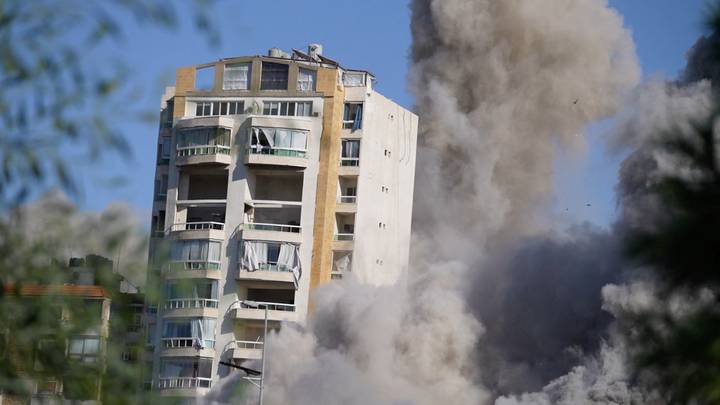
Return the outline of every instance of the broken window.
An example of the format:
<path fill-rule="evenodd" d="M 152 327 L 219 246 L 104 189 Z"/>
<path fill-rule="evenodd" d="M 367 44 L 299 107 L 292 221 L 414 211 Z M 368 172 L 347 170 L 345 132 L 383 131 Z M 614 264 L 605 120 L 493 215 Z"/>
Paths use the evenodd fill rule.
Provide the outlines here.
<path fill-rule="evenodd" d="M 281 64 L 268 62 L 263 62 L 262 65 L 261 86 L 261 90 L 288 90 L 288 78 L 289 66 L 285 64 Z"/>
<path fill-rule="evenodd" d="M 343 128 L 348 129 L 357 130 L 362 128 L 362 123 L 363 103 L 345 103 L 344 109 L 343 120 Z"/>
<path fill-rule="evenodd" d="M 297 91 L 315 91 L 316 71 L 313 70 L 300 68 L 298 74 Z"/>

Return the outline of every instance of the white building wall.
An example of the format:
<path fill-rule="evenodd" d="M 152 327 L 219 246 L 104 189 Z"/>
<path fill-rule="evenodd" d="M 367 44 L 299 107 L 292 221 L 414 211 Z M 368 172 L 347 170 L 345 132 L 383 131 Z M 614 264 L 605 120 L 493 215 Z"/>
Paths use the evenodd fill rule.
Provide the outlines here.
<path fill-rule="evenodd" d="M 357 212 L 355 218 L 355 236 L 352 271 L 361 281 L 373 284 L 387 284 L 396 281 L 408 268 L 412 204 L 418 117 L 377 92 L 367 92 L 365 87 L 346 88 L 346 102 L 364 102 L 362 129 L 354 132 L 344 130 L 344 138 L 360 137 L 361 141 L 357 201 Z"/>

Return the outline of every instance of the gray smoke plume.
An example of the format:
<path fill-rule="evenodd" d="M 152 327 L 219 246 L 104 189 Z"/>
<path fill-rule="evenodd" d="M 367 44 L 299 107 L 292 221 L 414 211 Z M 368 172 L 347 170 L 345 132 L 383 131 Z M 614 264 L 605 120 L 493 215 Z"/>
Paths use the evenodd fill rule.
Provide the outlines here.
<path fill-rule="evenodd" d="M 622 259 L 621 244 L 626 230 L 647 225 L 648 215 L 660 208 L 649 189 L 664 170 L 683 170 L 682 163 L 669 160 L 655 146 L 653 136 L 661 130 L 705 115 L 711 106 L 707 83 L 677 85 L 657 82 L 635 89 L 640 74 L 632 40 L 619 15 L 602 0 L 414 0 L 411 5 L 413 42 L 411 80 L 421 124 L 413 230 L 412 271 L 394 285 L 375 287 L 349 279 L 320 289 L 317 308 L 306 331 L 287 327 L 268 339 L 267 404 L 499 404 L 661 404 L 661 398 L 631 379 L 628 367 L 629 348 L 614 320 L 655 301 L 652 278 L 644 279 Z M 559 230 L 548 216 L 552 194 L 553 164 L 557 148 L 575 149 L 582 145 L 585 125 L 621 111 L 611 142 L 630 154 L 620 168 L 618 191 L 619 220 L 608 230 L 582 224 Z M 226 402 L 239 381 L 229 378 L 207 398 L 209 402 Z"/>
<path fill-rule="evenodd" d="M 143 228 L 141 217 L 127 205 L 122 203 L 113 203 L 101 212 L 83 211 L 62 193 L 57 191 L 45 194 L 35 202 L 21 206 L 2 221 L 7 221 L 28 240 L 45 243 L 56 248 L 58 255 L 57 259 L 65 262 L 72 257 L 83 257 L 89 254 L 101 255 L 114 261 L 115 269 L 136 285 L 141 286 L 145 284 L 148 245 L 147 230 Z"/>

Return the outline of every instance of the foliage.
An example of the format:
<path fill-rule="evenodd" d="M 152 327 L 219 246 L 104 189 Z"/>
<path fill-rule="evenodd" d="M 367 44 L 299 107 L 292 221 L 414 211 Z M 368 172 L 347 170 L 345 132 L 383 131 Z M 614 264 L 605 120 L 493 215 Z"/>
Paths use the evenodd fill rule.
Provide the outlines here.
<path fill-rule="evenodd" d="M 67 191 L 75 191 L 77 187 L 64 155 L 70 150 L 85 152 L 90 159 L 97 159 L 109 150 L 127 157 L 130 150 L 122 133 L 108 123 L 107 117 L 123 104 L 116 100 L 132 81 L 127 65 L 120 59 L 98 63 L 92 59 L 92 51 L 106 42 L 121 42 L 128 22 L 170 29 L 178 26 L 181 20 L 174 6 L 191 9 L 196 29 L 204 33 L 213 44 L 219 38 L 209 19 L 211 0 L 175 3 L 158 0 L 114 0 L 96 1 L 66 0 L 59 1 L 45 0 L 0 0 L 0 86 L 3 90 L 0 94 L 0 209 L 19 204 L 40 187 L 59 184 Z"/>

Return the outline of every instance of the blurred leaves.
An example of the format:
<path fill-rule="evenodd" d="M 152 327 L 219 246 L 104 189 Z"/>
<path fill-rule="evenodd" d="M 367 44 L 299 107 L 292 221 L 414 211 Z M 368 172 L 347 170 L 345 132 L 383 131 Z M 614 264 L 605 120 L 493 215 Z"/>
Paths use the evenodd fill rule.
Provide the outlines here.
<path fill-rule="evenodd" d="M 176 7 L 189 11 L 194 29 L 206 36 L 210 44 L 218 44 L 219 34 L 210 23 L 213 0 L 198 0 L 176 3 L 159 0 L 111 0 L 92 2 L 73 0 L 52 1 L 48 0 L 0 0 L 0 85 L 3 90 L 0 95 L 0 211 L 20 204 L 32 193 L 46 187 L 59 186 L 72 194 L 78 191 L 67 157 L 86 153 L 93 160 L 112 152 L 127 157 L 130 150 L 124 136 L 108 124 L 109 115 L 118 113 L 123 105 L 122 92 L 130 87 L 132 77 L 121 59 L 96 61 L 92 59 L 92 51 L 108 41 L 121 42 L 130 23 L 150 28 L 176 29 L 182 22 Z"/>

